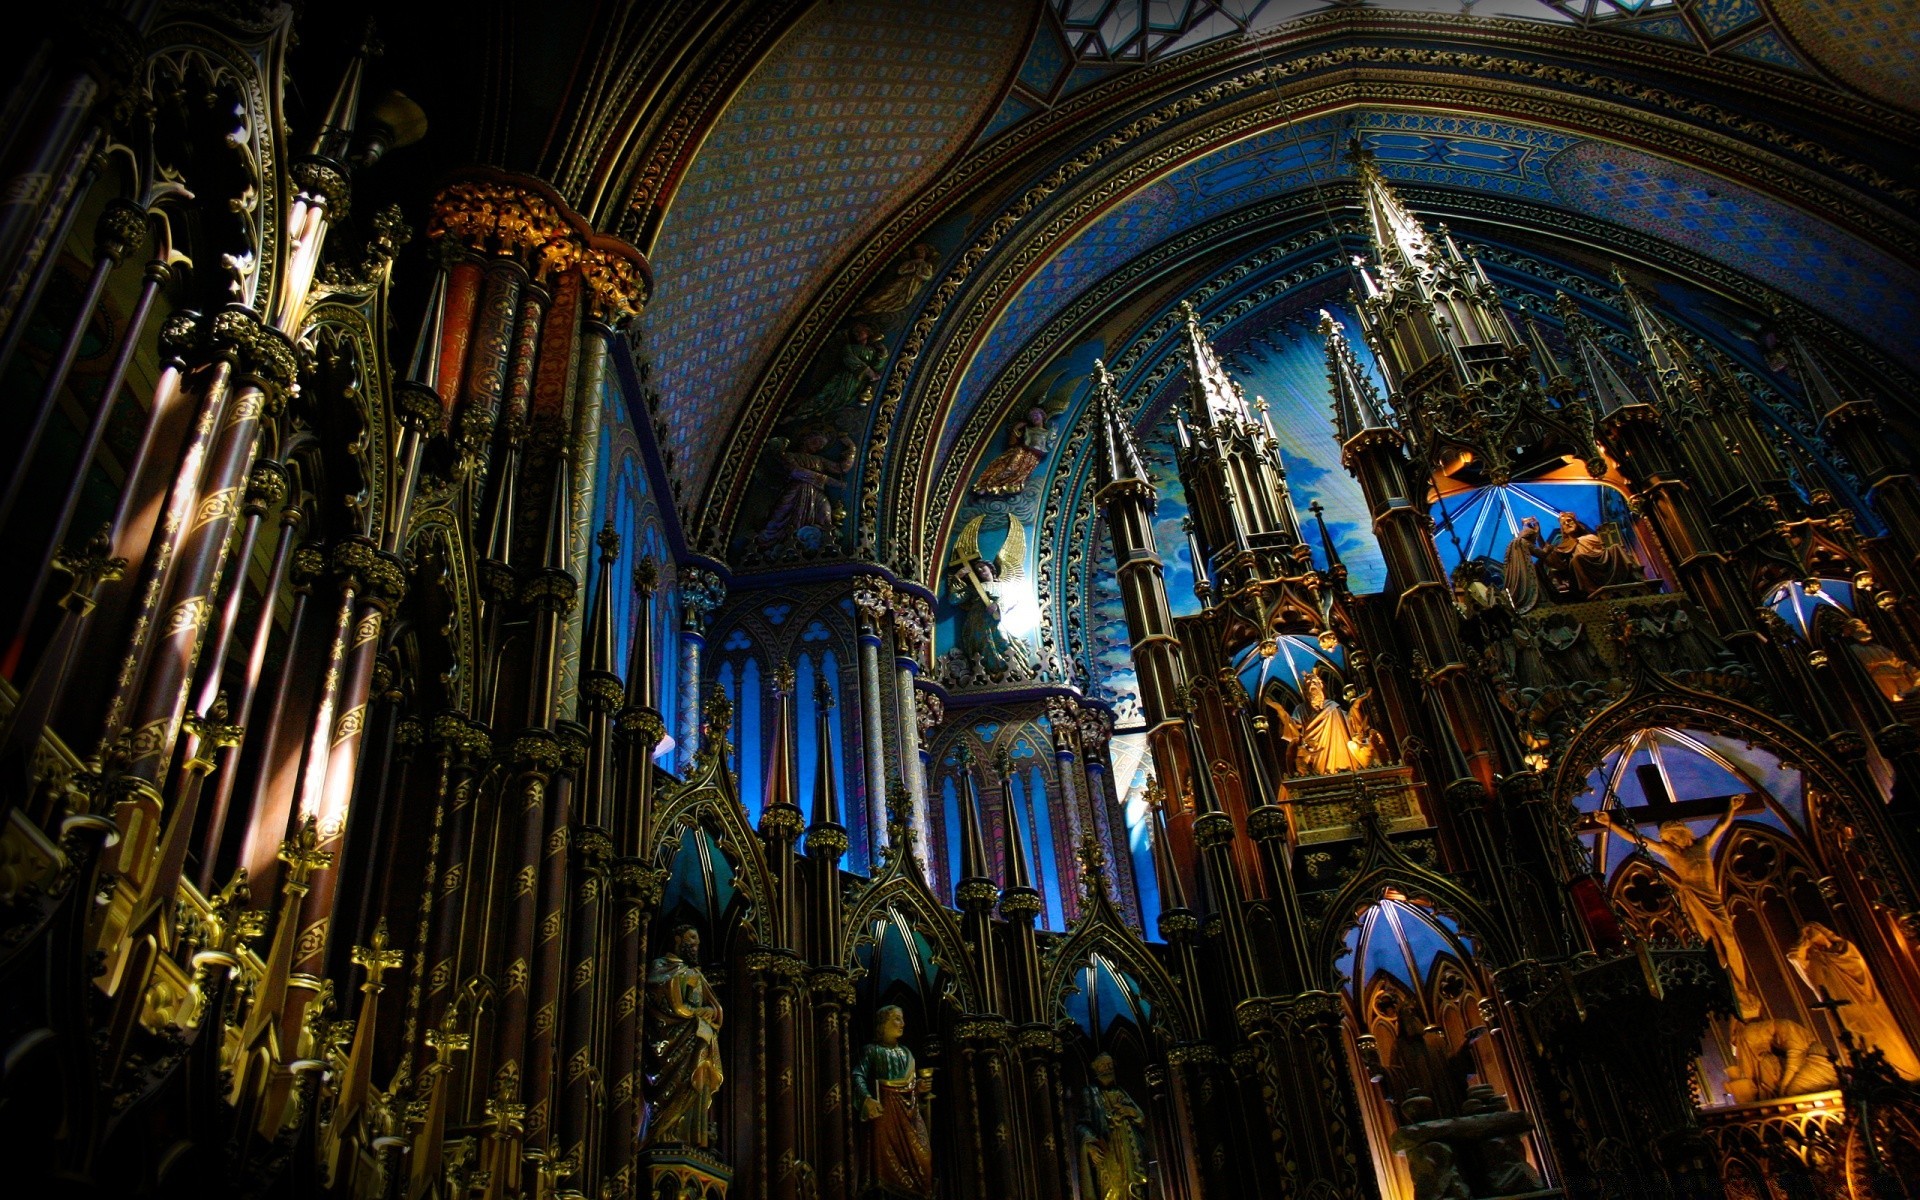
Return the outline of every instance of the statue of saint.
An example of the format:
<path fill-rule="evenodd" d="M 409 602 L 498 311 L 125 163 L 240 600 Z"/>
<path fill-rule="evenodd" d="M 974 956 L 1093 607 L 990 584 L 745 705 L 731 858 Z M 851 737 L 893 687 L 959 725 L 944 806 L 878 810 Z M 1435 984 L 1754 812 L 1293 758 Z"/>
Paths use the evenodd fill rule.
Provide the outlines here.
<path fill-rule="evenodd" d="M 1046 411 L 1035 406 L 1008 431 L 1006 448 L 982 470 L 972 489 L 975 496 L 1009 496 L 1019 494 L 1025 487 L 1032 473 L 1051 448 L 1052 436 Z"/>
<path fill-rule="evenodd" d="M 852 439 L 843 433 L 839 439 L 844 452 L 837 460 L 825 457 L 828 436 L 817 430 L 803 434 L 797 447 L 785 444 L 782 439 L 773 439 L 773 448 L 786 487 L 754 543 L 763 552 L 786 543 L 807 541 L 809 530 L 815 539 L 826 536 L 838 523 L 834 507 L 826 491 L 844 486 L 844 480 L 838 477 L 851 469 L 856 458 Z"/>
<path fill-rule="evenodd" d="M 891 276 L 880 283 L 853 310 L 856 317 L 890 317 L 906 310 L 917 293 L 934 276 L 936 248 L 928 243 L 917 243 L 910 247 L 906 255 L 894 263 Z"/>
<path fill-rule="evenodd" d="M 1562 512 L 1552 536 L 1542 539 L 1538 520 L 1529 517 L 1522 523 L 1522 535 L 1509 544 L 1506 559 L 1510 596 L 1517 585 L 1514 581 L 1521 553 L 1538 561 L 1551 597 L 1562 602 L 1577 602 L 1593 598 L 1602 588 L 1643 578 L 1639 565 L 1623 546 L 1610 546 L 1602 535 L 1586 525 L 1573 512 Z M 1514 595 L 1516 609 L 1521 611 L 1520 596 Z"/>
<path fill-rule="evenodd" d="M 1017 517 L 1009 517 L 1007 536 L 998 554 L 990 561 L 980 551 L 978 540 L 983 517 L 976 517 L 962 530 L 950 568 L 952 595 L 960 610 L 956 633 L 957 648 L 974 672 L 1016 678 L 1030 678 L 1035 668 L 1033 652 L 1024 639 L 1007 634 L 1002 625 L 1012 588 L 1024 578 L 1026 545 L 1025 529 Z"/>
<path fill-rule="evenodd" d="M 1533 517 L 1527 517 L 1521 523 L 1519 534 L 1509 541 L 1503 560 L 1503 584 L 1515 612 L 1525 614 L 1537 606 L 1540 600 L 1540 582 L 1535 551 L 1541 542 L 1539 521 Z"/>
<path fill-rule="evenodd" d="M 1888 1066 L 1908 1080 L 1920 1080 L 1920 1062 L 1896 1020 L 1888 1009 L 1862 953 L 1856 945 L 1819 921 L 1805 923 L 1786 957 L 1812 992 L 1843 1003 L 1837 1010 L 1837 1019 L 1850 1032 L 1859 1051 L 1877 1050 L 1884 1056 Z"/>
<path fill-rule="evenodd" d="M 921 1200 L 933 1196 L 934 1184 L 931 1141 L 924 1109 L 930 1101 L 930 1081 L 917 1073 L 912 1051 L 900 1042 L 906 1028 L 902 1008 L 890 1004 L 875 1012 L 874 1041 L 863 1047 L 855 1061 L 852 1079 L 859 1117 L 866 1130 L 867 1179 L 871 1194 Z"/>
<path fill-rule="evenodd" d="M 1086 1089 L 1084 1118 L 1078 1128 L 1081 1144 L 1084 1193 L 1091 1200 L 1147 1200 L 1149 1183 L 1146 1167 L 1149 1156 L 1145 1114 L 1117 1081 L 1113 1057 L 1102 1052 L 1089 1064 L 1094 1083 Z"/>
<path fill-rule="evenodd" d="M 871 326 L 861 321 L 854 321 L 847 327 L 834 370 L 816 394 L 797 408 L 793 415 L 801 420 L 830 417 L 846 409 L 863 408 L 871 404 L 882 365 L 888 356 L 888 351 Z"/>
<path fill-rule="evenodd" d="M 697 964 L 700 941 L 697 929 L 681 924 L 669 934 L 671 950 L 651 961 L 646 981 L 646 1081 L 649 1099 L 643 1145 L 708 1147 L 713 1141 L 712 1101 L 724 1081 L 718 1033 L 724 1014 Z"/>
<path fill-rule="evenodd" d="M 1326 678 L 1316 669 L 1302 680 L 1303 702 L 1290 714 L 1278 705 L 1270 704 L 1279 716 L 1282 734 L 1292 745 L 1292 775 L 1324 775 L 1374 766 L 1375 756 L 1373 736 L 1363 712 L 1365 696 L 1357 697 L 1351 710 L 1327 694 Z"/>
<path fill-rule="evenodd" d="M 1730 978 L 1740 1020 L 1750 1021 L 1762 1016 L 1763 1006 L 1759 989 L 1735 930 L 1733 920 L 1724 899 L 1714 854 L 1736 818 L 1739 806 L 1737 800 L 1704 838 L 1697 838 L 1683 821 L 1668 821 L 1659 826 L 1659 839 L 1641 841 L 1643 848 L 1659 857 L 1667 865 L 1680 908 L 1695 931 L 1711 947 Z M 1597 823 L 1625 834 L 1615 823 L 1612 813 L 1604 809 L 1593 813 Z"/>
<path fill-rule="evenodd" d="M 1920 690 L 1920 670 L 1875 640 L 1871 628 L 1864 620 L 1853 618 L 1846 622 L 1843 633 L 1847 650 L 1888 702 L 1900 701 Z"/>
<path fill-rule="evenodd" d="M 1759 1019 L 1740 1023 L 1735 1032 L 1736 1063 L 1728 1070 L 1728 1093 L 1740 1104 L 1831 1090 L 1839 1086 L 1835 1063 L 1811 1032 L 1797 1020 Z"/>

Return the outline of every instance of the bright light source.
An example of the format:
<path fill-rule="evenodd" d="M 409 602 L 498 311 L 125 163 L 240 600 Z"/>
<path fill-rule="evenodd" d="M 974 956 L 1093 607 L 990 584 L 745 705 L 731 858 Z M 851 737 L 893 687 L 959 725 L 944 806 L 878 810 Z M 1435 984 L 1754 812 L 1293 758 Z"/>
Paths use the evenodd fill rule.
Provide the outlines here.
<path fill-rule="evenodd" d="M 1000 592 L 1001 612 L 999 627 L 1008 637 L 1025 638 L 1039 628 L 1040 616 L 1036 595 L 1031 582 L 1022 580 L 1002 585 Z"/>

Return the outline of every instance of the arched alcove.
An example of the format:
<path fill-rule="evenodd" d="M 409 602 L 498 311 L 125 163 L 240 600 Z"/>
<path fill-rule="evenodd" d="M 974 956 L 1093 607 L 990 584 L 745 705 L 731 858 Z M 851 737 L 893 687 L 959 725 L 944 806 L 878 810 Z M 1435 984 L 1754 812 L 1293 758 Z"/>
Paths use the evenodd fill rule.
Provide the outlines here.
<path fill-rule="evenodd" d="M 1430 903 L 1389 885 L 1358 913 L 1343 937 L 1335 965 L 1347 1016 L 1348 1050 L 1382 1195 L 1408 1200 L 1416 1194 L 1406 1151 L 1418 1152 L 1419 1142 L 1404 1144 L 1397 1132 L 1420 1121 L 1462 1119 L 1526 1105 L 1530 1087 L 1507 1040 L 1498 995 L 1472 935 Z M 1509 1194 L 1513 1179 L 1550 1174 L 1544 1144 L 1536 1134 L 1509 1133 L 1455 1138 L 1459 1169 L 1480 1194 Z"/>
<path fill-rule="evenodd" d="M 1714 1020 L 1702 1045 L 1695 1096 L 1704 1108 L 1757 1103 L 1835 1090 L 1852 1039 L 1857 1049 L 1878 1048 L 1896 1070 L 1912 1078 L 1920 1066 L 1902 1016 L 1886 998 L 1902 974 L 1884 920 L 1858 905 L 1840 885 L 1821 828 L 1834 818 L 1820 809 L 1831 802 L 1807 771 L 1760 742 L 1695 728 L 1661 726 L 1639 729 L 1607 750 L 1573 803 L 1583 816 L 1579 829 L 1599 881 L 1634 931 L 1654 943 L 1705 943 L 1728 974 L 1734 1010 Z M 1838 1010 L 1825 1006 L 1829 997 L 1845 1002 Z"/>

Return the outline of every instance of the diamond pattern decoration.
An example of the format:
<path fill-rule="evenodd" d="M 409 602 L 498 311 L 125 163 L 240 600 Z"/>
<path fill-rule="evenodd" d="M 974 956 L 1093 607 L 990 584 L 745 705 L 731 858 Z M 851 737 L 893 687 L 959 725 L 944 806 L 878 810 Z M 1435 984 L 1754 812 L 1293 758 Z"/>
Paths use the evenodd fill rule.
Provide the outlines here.
<path fill-rule="evenodd" d="M 1030 338 L 1086 288 L 1152 246 L 1214 217 L 1270 198 L 1347 169 L 1332 152 L 1353 131 L 1373 149 L 1387 175 L 1396 180 L 1490 191 L 1550 203 L 1557 199 L 1547 176 L 1547 161 L 1575 139 L 1547 130 L 1495 121 L 1438 114 L 1369 112 L 1350 118 L 1318 118 L 1244 139 L 1183 167 L 1102 215 L 1042 266 L 1017 292 L 985 339 L 962 380 L 943 438 L 943 447 L 957 436 L 974 404 Z"/>
<path fill-rule="evenodd" d="M 1797 0 L 1773 6 L 1776 18 L 1801 49 L 1832 74 L 1878 100 L 1912 110 L 1920 110 L 1920 5 L 1910 0 Z"/>
<path fill-rule="evenodd" d="M 673 202 L 651 257 L 659 287 L 644 324 L 677 482 L 696 490 L 712 466 L 755 362 L 836 255 L 896 202 L 930 177 L 982 117 L 1024 47 L 1027 24 L 1019 0 L 985 0 L 965 5 L 900 4 L 889 0 L 844 0 L 817 8 L 754 73 L 710 133 Z"/>
<path fill-rule="evenodd" d="M 1916 322 L 1920 320 L 1920 275 L 1855 237 L 1817 219 L 1727 180 L 1638 151 L 1596 142 L 1584 142 L 1557 155 L 1548 166 L 1554 187 L 1566 205 L 1667 240 L 1722 262 L 1825 312 L 1857 313 L 1861 332 L 1910 364 L 1920 364 Z"/>
<path fill-rule="evenodd" d="M 1806 71 L 1807 67 L 1772 30 L 1765 30 L 1732 48 L 1727 53 L 1751 60 L 1798 71 Z"/>
<path fill-rule="evenodd" d="M 1763 15 L 1757 0 L 1697 0 L 1693 11 L 1715 38 L 1720 38 L 1737 29 L 1762 19 Z"/>
<path fill-rule="evenodd" d="M 1670 15 L 1608 27 L 1697 46 L 1698 40 L 1684 19 L 1676 15 Z"/>

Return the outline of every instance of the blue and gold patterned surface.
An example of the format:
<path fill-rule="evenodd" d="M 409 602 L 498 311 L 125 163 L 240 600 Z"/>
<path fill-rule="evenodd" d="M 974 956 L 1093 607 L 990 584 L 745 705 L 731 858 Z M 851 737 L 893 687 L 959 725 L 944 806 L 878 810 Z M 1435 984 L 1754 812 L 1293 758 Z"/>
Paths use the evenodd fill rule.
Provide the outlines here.
<path fill-rule="evenodd" d="M 1564 205 L 1656 236 L 1714 258 L 1824 312 L 1852 313 L 1860 332 L 1910 363 L 1920 364 L 1920 340 L 1916 340 L 1916 318 L 1920 318 L 1920 275 L 1880 250 L 1822 220 L 1719 177 L 1636 150 L 1595 142 L 1584 142 L 1557 155 L 1549 167 L 1555 190 Z"/>
<path fill-rule="evenodd" d="M 1015 0 L 988 0 L 963 6 L 844 1 L 816 8 L 756 71 L 711 132 L 675 198 L 651 257 L 659 288 L 647 318 L 646 342 L 668 418 L 667 440 L 679 482 L 696 489 L 704 478 L 759 358 L 837 258 L 891 207 L 929 178 L 972 133 L 996 98 L 1027 38 L 1026 8 Z"/>
<path fill-rule="evenodd" d="M 1920 109 L 1920 6 L 1909 0 L 1769 0 L 1771 12 L 1798 45 L 1834 76 L 1879 100 L 1911 109 Z"/>
<path fill-rule="evenodd" d="M 1333 152 L 1350 134 L 1358 133 L 1395 181 L 1463 187 L 1544 202 L 1556 199 L 1546 171 L 1549 159 L 1578 140 L 1549 130 L 1503 122 L 1430 113 L 1369 111 L 1352 116 L 1322 117 L 1254 135 L 1179 168 L 1106 212 L 1048 261 L 1018 291 L 988 335 L 963 380 L 947 437 L 955 435 L 975 402 L 1029 338 L 1090 285 L 1151 246 L 1216 217 L 1350 170 Z"/>

